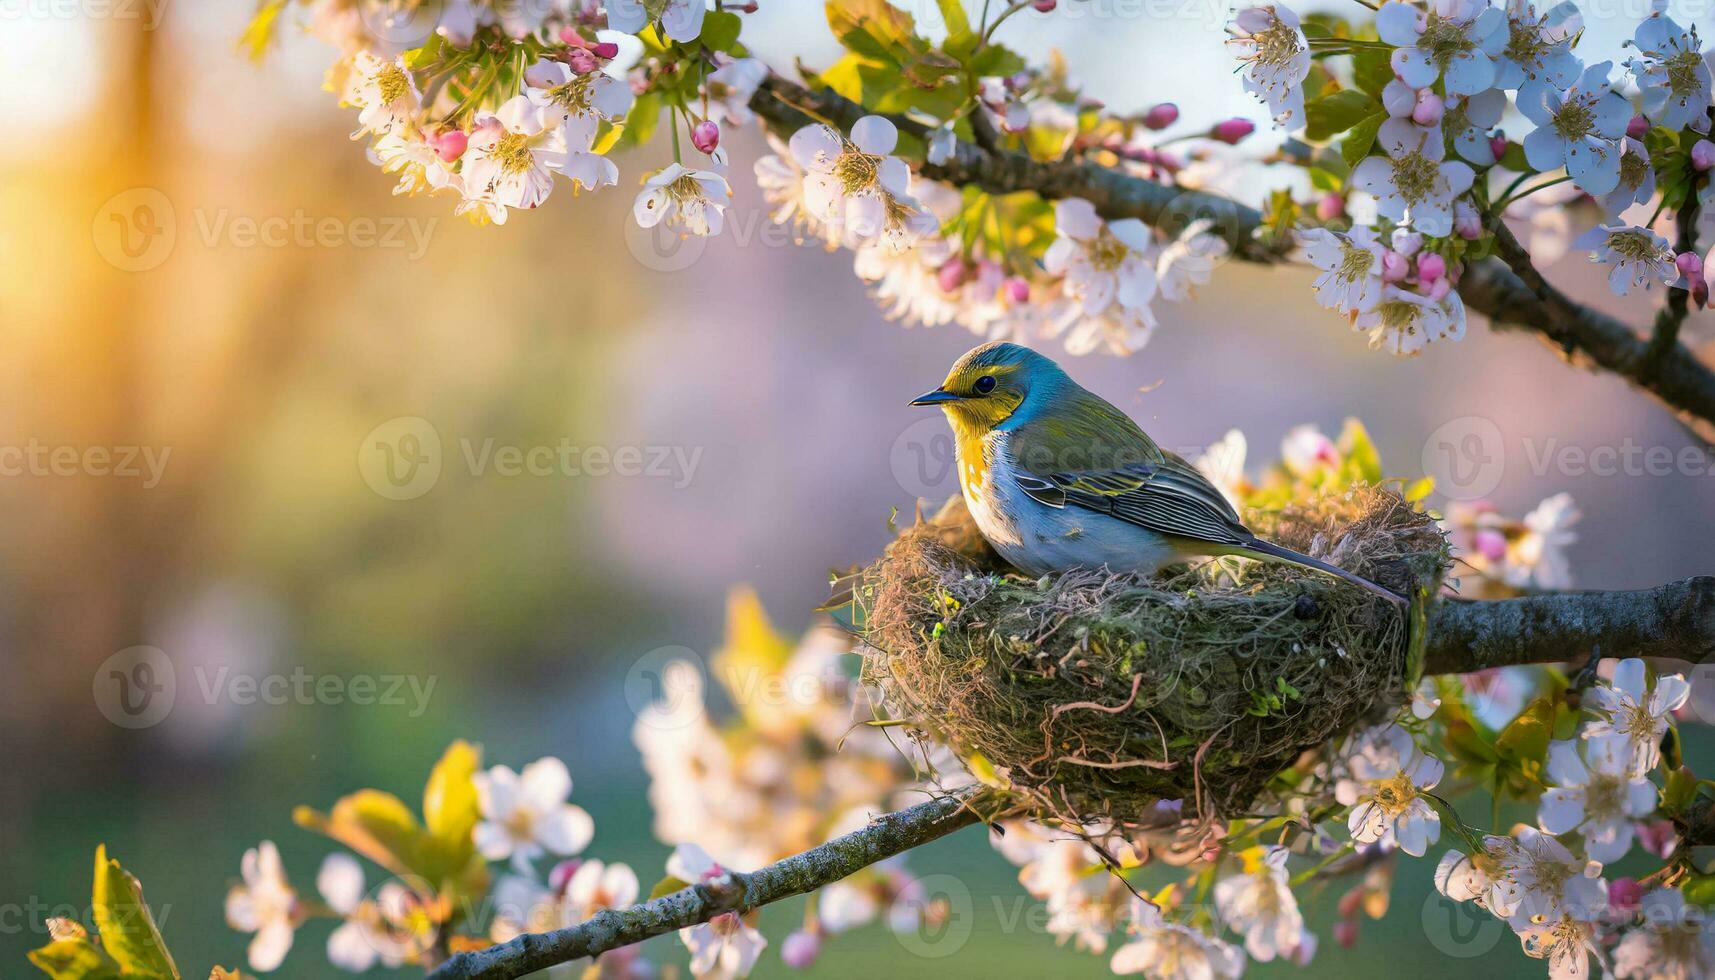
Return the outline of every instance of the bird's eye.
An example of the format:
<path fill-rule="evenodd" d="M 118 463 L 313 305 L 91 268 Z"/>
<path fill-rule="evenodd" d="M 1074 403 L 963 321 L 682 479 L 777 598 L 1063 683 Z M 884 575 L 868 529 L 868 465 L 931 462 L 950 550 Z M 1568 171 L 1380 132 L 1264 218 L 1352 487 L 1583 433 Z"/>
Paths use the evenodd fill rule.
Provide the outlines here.
<path fill-rule="evenodd" d="M 978 393 L 986 394 L 993 391 L 996 385 L 995 377 L 985 375 L 978 378 L 974 384 L 974 388 Z"/>

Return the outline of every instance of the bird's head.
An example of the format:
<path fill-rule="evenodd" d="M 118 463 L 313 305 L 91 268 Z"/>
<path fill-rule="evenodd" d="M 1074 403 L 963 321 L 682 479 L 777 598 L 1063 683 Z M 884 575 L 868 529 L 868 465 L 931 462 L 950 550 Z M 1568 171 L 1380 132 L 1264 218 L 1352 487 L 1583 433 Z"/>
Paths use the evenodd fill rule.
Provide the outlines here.
<path fill-rule="evenodd" d="M 957 360 L 940 386 L 914 399 L 910 404 L 941 406 L 956 425 L 962 424 L 980 431 L 987 431 L 1007 420 L 1019 409 L 1031 392 L 1067 381 L 1066 376 L 1052 360 L 1020 345 L 1003 342 L 992 342 L 973 349 Z"/>

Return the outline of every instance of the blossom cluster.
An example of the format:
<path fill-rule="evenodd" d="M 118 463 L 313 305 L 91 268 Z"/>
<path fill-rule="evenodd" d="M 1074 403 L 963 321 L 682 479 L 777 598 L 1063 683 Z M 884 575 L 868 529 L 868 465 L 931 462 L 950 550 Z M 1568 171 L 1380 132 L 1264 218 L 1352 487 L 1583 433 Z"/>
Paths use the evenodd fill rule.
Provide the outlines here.
<path fill-rule="evenodd" d="M 1373 41 L 1356 28 L 1322 22 L 1312 40 L 1292 13 L 1278 4 L 1241 10 L 1232 25 L 1249 88 L 1268 103 L 1282 128 L 1331 147 L 1306 164 L 1327 195 L 1316 207 L 1315 223 L 1299 233 L 1305 259 L 1321 271 L 1314 285 L 1318 302 L 1345 314 L 1376 348 L 1405 356 L 1464 334 L 1466 314 L 1456 288 L 1470 263 L 1493 253 L 1496 218 L 1529 219 L 1528 196 L 1569 184 L 1557 205 L 1576 207 L 1589 230 L 1573 235 L 1570 220 L 1561 224 L 1562 241 L 1530 249 L 1538 261 L 1550 261 L 1571 243 L 1610 268 L 1609 283 L 1616 295 L 1660 285 L 1690 289 L 1702 302 L 1708 291 L 1690 212 L 1700 210 L 1713 192 L 1706 173 L 1715 162 L 1715 144 L 1710 144 L 1711 70 L 1695 28 L 1681 28 L 1658 3 L 1637 28 L 1621 73 L 1611 61 L 1584 65 L 1575 50 L 1583 24 L 1572 3 L 1541 9 L 1531 0 L 1435 0 L 1426 4 L 1389 0 L 1375 12 Z M 1349 69 L 1311 72 L 1310 53 L 1349 55 Z M 1511 108 L 1532 128 L 1517 141 L 1498 127 Z M 1626 75 L 1640 92 L 1637 107 L 1621 91 Z"/>

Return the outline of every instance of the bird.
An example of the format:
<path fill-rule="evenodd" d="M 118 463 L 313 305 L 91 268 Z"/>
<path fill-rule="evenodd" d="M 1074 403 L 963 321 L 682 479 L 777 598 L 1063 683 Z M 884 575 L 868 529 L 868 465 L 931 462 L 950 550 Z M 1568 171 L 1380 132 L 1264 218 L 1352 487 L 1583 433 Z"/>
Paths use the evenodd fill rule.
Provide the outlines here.
<path fill-rule="evenodd" d="M 1076 567 L 1107 567 L 1110 571 L 1152 574 L 1164 566 L 1201 556 L 1236 556 L 1295 565 L 1325 573 L 1403 605 L 1403 596 L 1345 569 L 1262 539 L 1244 525 L 1230 502 L 1191 462 L 1161 447 L 1121 409 L 1076 383 L 1055 361 L 1020 344 L 998 341 L 975 347 L 956 361 L 940 386 L 913 399 L 910 405 L 941 407 L 953 430 L 957 470 L 964 499 L 983 536 L 1008 563 L 1034 578 Z"/>

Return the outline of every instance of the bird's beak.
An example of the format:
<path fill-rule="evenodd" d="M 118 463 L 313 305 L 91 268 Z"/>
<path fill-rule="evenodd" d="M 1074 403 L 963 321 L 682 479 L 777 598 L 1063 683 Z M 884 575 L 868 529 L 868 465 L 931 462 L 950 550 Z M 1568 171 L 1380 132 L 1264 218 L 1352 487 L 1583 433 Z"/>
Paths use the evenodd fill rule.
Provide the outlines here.
<path fill-rule="evenodd" d="M 917 397 L 909 403 L 913 406 L 928 406 L 939 405 L 961 400 L 960 396 L 941 388 L 937 388 Z"/>

